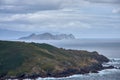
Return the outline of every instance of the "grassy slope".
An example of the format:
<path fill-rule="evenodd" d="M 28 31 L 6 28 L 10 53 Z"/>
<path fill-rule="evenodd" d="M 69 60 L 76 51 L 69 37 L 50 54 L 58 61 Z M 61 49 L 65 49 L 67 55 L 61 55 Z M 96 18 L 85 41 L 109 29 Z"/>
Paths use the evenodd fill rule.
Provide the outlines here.
<path fill-rule="evenodd" d="M 92 52 L 73 50 L 68 50 L 62 49 L 46 44 L 29 43 L 19 42 L 4 41 L 0 41 L 0 74 L 6 73 L 5 74 L 14 76 L 15 75 L 24 73 L 27 74 L 34 74 L 32 73 L 39 74 L 43 74 L 52 73 L 61 72 L 65 70 L 70 68 L 74 69 L 81 68 L 88 66 L 95 63 L 101 63 L 108 60 L 107 59 L 107 58 L 101 55 L 100 55 L 96 52 Z"/>

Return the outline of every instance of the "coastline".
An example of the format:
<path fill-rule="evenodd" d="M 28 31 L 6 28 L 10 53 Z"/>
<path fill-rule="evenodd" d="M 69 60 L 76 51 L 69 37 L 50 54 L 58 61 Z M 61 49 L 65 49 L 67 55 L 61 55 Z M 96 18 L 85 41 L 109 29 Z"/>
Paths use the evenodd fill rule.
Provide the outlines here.
<path fill-rule="evenodd" d="M 82 69 L 79 70 L 75 69 L 69 69 L 64 71 L 64 72 L 52 74 L 42 75 L 37 74 L 29 75 L 22 74 L 17 76 L 3 76 L 5 77 L 0 76 L 0 78 L 1 80 L 8 79 L 12 79 L 10 80 L 15 79 L 19 79 L 17 80 L 21 79 L 19 80 L 24 79 L 31 79 L 44 78 L 60 78 L 69 77 L 75 75 L 83 75 L 91 73 L 100 73 L 98 72 L 103 70 L 110 69 L 115 69 L 115 67 L 110 65 L 106 67 L 103 67 L 102 64 L 97 65 L 99 64 L 91 66 L 90 67 L 86 67 Z"/>
<path fill-rule="evenodd" d="M 48 44 L 29 43 L 21 42 L 3 41 L 1 41 L 1 42 L 1 47 L 3 48 L 0 50 L 6 52 L 2 54 L 6 54 L 5 56 L 1 54 L 1 55 L 3 59 L 1 62 L 6 63 L 8 62 L 8 64 L 3 64 L 1 65 L 1 69 L 3 69 L 3 73 L 2 71 L 0 77 L 1 80 L 8 79 L 24 79 L 28 78 L 33 79 L 40 77 L 44 78 L 47 77 L 65 77 L 70 76 L 76 74 L 81 74 L 94 73 L 98 73 L 98 71 L 108 68 L 112 68 L 110 67 L 103 68 L 102 63 L 110 61 L 109 60 L 108 58 L 104 56 L 99 54 L 98 52 L 94 51 L 95 52 L 90 52 L 82 50 L 73 50 L 69 49 L 69 50 L 58 48 Z M 7 54 L 8 55 L 7 58 L 9 60 L 4 60 L 4 56 L 5 58 Z M 8 70 L 6 73 L 6 66 L 8 66 Z M 13 53 L 16 49 L 17 53 Z M 7 47 L 3 45 L 5 45 L 10 45 Z M 31 59 L 26 58 L 26 56 L 30 58 Z M 11 46 L 12 48 L 13 51 L 11 51 Z M 21 65 L 24 63 L 26 65 Z M 11 66 L 9 66 L 13 64 L 15 65 Z M 33 64 L 34 64 L 32 67 L 30 66 Z M 58 70 L 61 68 L 62 68 L 62 70 Z M 12 69 L 14 71 L 11 73 Z M 56 63 L 57 64 L 52 64 L 52 63 Z M 9 53 L 11 54 L 13 55 L 9 55 Z M 34 52 L 34 56 L 32 56 L 33 54 Z M 55 62 L 57 59 L 57 63 Z M 44 65 L 42 64 L 40 63 L 44 63 Z M 28 72 L 24 71 L 27 70 Z M 33 61 L 34 62 L 32 62 L 29 61 Z M 15 68 L 19 69 L 17 70 Z M 42 68 L 41 69 L 41 70 L 38 69 Z M 18 46 L 20 47 L 15 47 Z M 30 52 L 25 52 L 28 51 Z M 11 59 L 11 62 L 8 61 L 10 61 Z M 19 66 L 18 64 L 19 61 Z M 39 67 L 38 65 L 39 63 Z M 57 69 L 56 67 L 57 65 Z M 22 71 L 21 73 L 21 69 Z M 16 58 L 17 57 L 19 58 Z M 60 64 L 62 65 L 59 65 Z M 5 67 L 2 67 L 3 66 Z"/>

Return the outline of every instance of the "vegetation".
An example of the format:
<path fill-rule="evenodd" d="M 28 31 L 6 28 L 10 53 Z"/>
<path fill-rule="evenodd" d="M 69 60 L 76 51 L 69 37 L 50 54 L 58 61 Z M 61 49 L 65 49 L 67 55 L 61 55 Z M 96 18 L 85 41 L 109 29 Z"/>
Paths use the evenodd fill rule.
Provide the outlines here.
<path fill-rule="evenodd" d="M 80 50 L 67 50 L 60 48 L 55 47 L 51 45 L 43 43 L 44 44 L 32 43 L 19 42 L 5 41 L 0 41 L 0 75 L 2 75 L 4 74 L 8 76 L 15 76 L 23 74 L 26 74 L 23 76 L 34 74 L 36 74 L 43 77 L 50 76 L 58 76 L 56 75 L 62 73 L 66 70 L 72 69 L 79 70 L 83 69 L 84 68 L 89 66 L 93 66 L 93 64 L 100 64 L 108 61 L 108 59 L 102 55 L 100 55 L 96 52 L 91 52 Z"/>

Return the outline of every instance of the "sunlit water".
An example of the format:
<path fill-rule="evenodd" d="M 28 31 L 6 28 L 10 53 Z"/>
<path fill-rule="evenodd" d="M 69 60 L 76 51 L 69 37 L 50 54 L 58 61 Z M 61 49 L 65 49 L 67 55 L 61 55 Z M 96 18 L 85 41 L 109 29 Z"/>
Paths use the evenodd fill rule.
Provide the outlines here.
<path fill-rule="evenodd" d="M 70 49 L 75 49 L 82 50 L 95 51 L 99 52 L 99 53 L 104 55 L 108 57 L 108 58 L 112 58 L 110 62 L 105 65 L 112 65 L 118 67 L 120 67 L 120 39 L 78 39 L 76 40 L 36 40 L 28 41 L 28 40 L 25 42 L 31 42 L 44 43 L 48 43 L 61 48 Z M 99 71 L 99 73 L 91 73 L 83 75 L 75 75 L 67 77 L 61 78 L 39 78 L 35 80 L 120 80 L 120 69 L 107 69 L 105 70 Z"/>

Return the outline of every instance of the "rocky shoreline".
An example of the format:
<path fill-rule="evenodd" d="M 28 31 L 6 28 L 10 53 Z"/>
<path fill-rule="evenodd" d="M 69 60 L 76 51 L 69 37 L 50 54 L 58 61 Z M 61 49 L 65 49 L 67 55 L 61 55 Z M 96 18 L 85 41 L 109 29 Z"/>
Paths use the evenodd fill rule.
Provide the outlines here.
<path fill-rule="evenodd" d="M 104 67 L 102 64 L 105 62 L 109 62 L 109 59 L 95 51 L 91 52 L 83 50 L 74 50 L 68 49 L 68 50 L 60 48 L 47 44 L 43 43 L 44 44 L 35 43 L 31 43 L 6 41 L 0 41 L 0 62 L 0 80 L 11 79 L 23 79 L 27 78 L 34 79 L 40 77 L 44 77 L 42 78 L 49 77 L 65 77 L 70 76 L 76 74 L 96 73 L 98 73 L 98 71 L 109 68 L 113 68 L 112 66 L 108 67 Z"/>
<path fill-rule="evenodd" d="M 14 76 L 8 76 L 5 74 L 0 75 L 0 80 L 11 79 L 19 79 L 17 80 L 28 79 L 26 78 L 31 79 L 35 79 L 39 77 L 45 78 L 46 77 L 53 77 L 57 78 L 62 77 L 66 77 L 76 74 L 80 74 L 95 73 L 99 73 L 97 72 L 105 69 L 120 69 L 120 68 L 116 68 L 116 67 L 110 65 L 105 67 L 103 66 L 101 65 L 103 64 L 94 64 L 94 65 L 86 67 L 79 69 L 69 69 L 65 70 L 62 72 L 50 73 L 50 72 L 46 74 L 41 74 L 43 73 L 39 74 L 21 74 Z"/>

